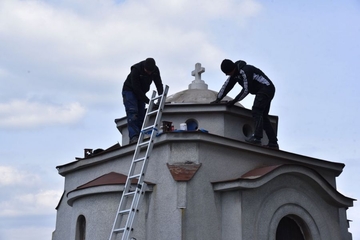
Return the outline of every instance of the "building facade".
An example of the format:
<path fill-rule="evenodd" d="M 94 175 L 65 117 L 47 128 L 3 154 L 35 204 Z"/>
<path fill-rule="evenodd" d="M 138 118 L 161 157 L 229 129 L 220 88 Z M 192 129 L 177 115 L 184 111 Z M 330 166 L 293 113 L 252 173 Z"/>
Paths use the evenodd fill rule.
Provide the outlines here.
<path fill-rule="evenodd" d="M 336 190 L 336 177 L 340 175 L 345 165 L 325 160 L 317 159 L 281 150 L 270 149 L 246 143 L 244 139 L 250 136 L 253 131 L 251 111 L 238 104 L 230 109 L 224 104 L 208 104 L 216 98 L 216 92 L 209 90 L 200 76 L 204 69 L 198 63 L 193 73 L 195 78 L 186 90 L 168 96 L 161 120 L 172 122 L 177 130 L 182 122 L 187 124 L 188 131 L 159 132 L 154 145 L 146 174 L 147 190 L 135 223 L 132 236 L 138 240 L 250 240 L 283 240 L 287 239 L 302 240 L 352 240 L 345 211 L 353 205 L 353 199 L 344 196 Z M 57 207 L 56 229 L 53 233 L 52 240 L 100 240 L 109 238 L 112 226 L 135 149 L 135 144 L 128 144 L 128 137 L 126 117 L 115 119 L 116 126 L 122 136 L 122 142 L 103 150 L 85 149 L 83 158 L 57 167 L 59 174 L 64 177 L 64 193 Z M 278 116 L 269 116 L 276 131 L 278 126 Z M 264 145 L 268 141 L 264 138 Z"/>

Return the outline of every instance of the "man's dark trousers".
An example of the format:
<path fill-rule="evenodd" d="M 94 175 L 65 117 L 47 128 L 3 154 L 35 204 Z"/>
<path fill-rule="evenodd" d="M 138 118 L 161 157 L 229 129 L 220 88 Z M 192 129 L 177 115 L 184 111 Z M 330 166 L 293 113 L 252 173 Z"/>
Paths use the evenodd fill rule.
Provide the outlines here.
<path fill-rule="evenodd" d="M 123 101 L 125 107 L 127 118 L 128 127 L 129 133 L 129 137 L 130 139 L 135 136 L 139 136 L 141 130 L 145 115 L 145 104 L 144 102 L 137 99 L 135 95 L 132 91 L 122 91 Z"/>
<path fill-rule="evenodd" d="M 260 140 L 263 136 L 263 131 L 264 129 L 266 133 L 270 143 L 277 143 L 277 139 L 276 134 L 273 128 L 269 119 L 268 114 L 270 109 L 271 101 L 274 97 L 275 89 L 271 87 L 268 87 L 256 94 L 254 101 L 254 103 L 252 109 L 252 115 L 255 123 L 255 127 L 254 136 Z"/>

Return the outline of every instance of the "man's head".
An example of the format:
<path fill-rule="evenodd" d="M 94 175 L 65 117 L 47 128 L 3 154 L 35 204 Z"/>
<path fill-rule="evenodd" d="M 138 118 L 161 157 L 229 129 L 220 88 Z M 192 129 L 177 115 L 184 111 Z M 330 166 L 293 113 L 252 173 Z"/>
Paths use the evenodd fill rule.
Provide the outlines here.
<path fill-rule="evenodd" d="M 145 71 L 149 74 L 150 74 L 155 70 L 156 64 L 154 59 L 152 58 L 147 58 L 145 61 L 144 65 Z"/>
<path fill-rule="evenodd" d="M 223 73 L 224 71 L 225 75 L 229 75 L 231 76 L 234 72 L 236 67 L 234 62 L 228 59 L 224 59 L 221 64 L 221 69 Z"/>

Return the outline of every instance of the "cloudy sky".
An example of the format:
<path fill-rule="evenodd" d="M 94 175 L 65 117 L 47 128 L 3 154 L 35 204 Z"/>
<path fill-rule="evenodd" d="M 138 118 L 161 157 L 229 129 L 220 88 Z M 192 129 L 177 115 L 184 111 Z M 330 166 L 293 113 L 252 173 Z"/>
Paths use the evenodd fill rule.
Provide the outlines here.
<path fill-rule="evenodd" d="M 227 0 L 217 1 L 195 0 L 62 0 L 0 0 L 0 80 L 1 85 L 0 106 L 0 240 L 20 239 L 35 240 L 49 240 L 55 227 L 56 207 L 62 192 L 64 179 L 58 174 L 55 167 L 75 160 L 75 157 L 82 157 L 84 148 L 107 148 L 120 141 L 121 137 L 115 126 L 114 119 L 125 116 L 121 93 L 122 85 L 131 65 L 148 57 L 154 57 L 161 71 L 163 82 L 170 86 L 169 94 L 184 90 L 193 79 L 191 72 L 198 61 L 207 70 L 202 76 L 211 90 L 219 90 L 226 79 L 218 67 L 223 58 L 242 59 L 262 69 L 275 83 L 277 91 L 270 113 L 279 116 L 279 143 L 282 150 L 317 158 L 347 164 L 343 172 L 337 179 L 339 192 L 356 200 L 360 195 L 360 154 L 359 150 L 360 82 L 358 72 L 360 65 L 360 0 L 308 0 L 298 1 L 276 0 L 267 1 L 249 0 Z M 360 211 L 356 201 L 354 207 L 348 210 L 348 218 L 352 220 L 350 229 L 354 239 L 360 239 Z M 253 98 L 249 97 L 241 103 L 250 109 Z M 241 88 L 236 88 L 229 95 L 234 98 Z"/>

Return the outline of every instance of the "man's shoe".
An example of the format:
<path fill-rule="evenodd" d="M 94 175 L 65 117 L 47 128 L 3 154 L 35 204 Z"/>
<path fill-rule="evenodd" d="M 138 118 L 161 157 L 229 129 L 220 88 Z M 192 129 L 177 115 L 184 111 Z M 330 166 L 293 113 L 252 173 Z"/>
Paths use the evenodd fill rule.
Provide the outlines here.
<path fill-rule="evenodd" d="M 138 136 L 134 136 L 130 139 L 129 144 L 136 143 L 138 142 Z"/>
<path fill-rule="evenodd" d="M 261 139 L 258 138 L 254 136 L 251 136 L 249 139 L 245 139 L 246 142 L 257 145 L 261 145 Z"/>
<path fill-rule="evenodd" d="M 268 145 L 264 145 L 264 147 L 268 148 L 275 149 L 279 150 L 279 146 L 278 143 L 268 143 Z"/>

